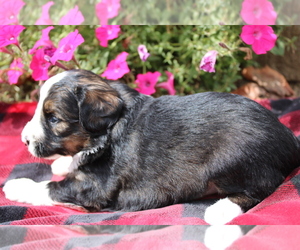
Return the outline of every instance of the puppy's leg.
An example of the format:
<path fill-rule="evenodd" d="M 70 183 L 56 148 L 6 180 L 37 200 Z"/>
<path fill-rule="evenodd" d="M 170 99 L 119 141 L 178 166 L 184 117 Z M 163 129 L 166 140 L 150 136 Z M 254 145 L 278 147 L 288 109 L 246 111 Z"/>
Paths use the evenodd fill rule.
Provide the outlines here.
<path fill-rule="evenodd" d="M 26 178 L 19 178 L 21 179 L 16 179 L 8 181 L 4 186 L 3 189 L 6 198 L 13 201 L 28 203 L 35 205 L 53 205 L 53 200 L 49 197 L 49 193 L 48 186 L 49 181 L 43 181 L 39 183 L 33 181 L 33 180 Z"/>
<path fill-rule="evenodd" d="M 3 190 L 5 194 L 6 199 L 23 203 L 26 203 L 38 206 L 45 205 L 49 206 L 52 205 L 58 205 L 75 209 L 80 211 L 87 212 L 86 208 L 70 203 L 72 202 L 58 202 L 53 200 L 50 196 L 49 183 L 52 183 L 49 181 L 44 181 L 37 183 L 30 179 L 26 178 L 20 178 L 18 179 L 10 180 L 4 185 Z M 75 200 L 74 196 L 72 200 Z"/>
<path fill-rule="evenodd" d="M 258 199 L 251 198 L 244 194 L 238 193 L 240 194 L 232 194 L 227 196 L 229 197 L 222 199 L 221 199 L 214 204 L 207 208 L 205 212 L 204 219 L 206 222 L 212 225 L 223 225 L 229 222 L 236 217 L 240 215 L 245 211 L 252 207 L 258 203 Z"/>
<path fill-rule="evenodd" d="M 54 161 L 51 165 L 52 173 L 59 176 L 66 176 L 69 172 L 69 168 L 73 160 L 74 159 L 70 156 L 62 156 Z"/>
<path fill-rule="evenodd" d="M 81 159 L 82 155 L 82 152 L 80 152 L 78 153 L 72 157 L 73 156 L 62 156 L 54 161 L 51 165 L 52 173 L 59 176 L 66 176 L 67 174 L 72 172 L 78 169 L 78 167 L 80 164 Z"/>
<path fill-rule="evenodd" d="M 88 175 L 88 176 L 83 173 L 74 171 L 76 173 L 71 173 L 66 176 L 63 180 L 56 182 L 51 182 L 48 184 L 49 192 L 49 196 L 55 201 L 57 205 L 61 205 L 73 208 L 82 210 L 82 207 L 89 211 L 99 211 L 106 206 L 109 199 L 105 185 L 101 185 L 97 179 L 93 174 Z"/>

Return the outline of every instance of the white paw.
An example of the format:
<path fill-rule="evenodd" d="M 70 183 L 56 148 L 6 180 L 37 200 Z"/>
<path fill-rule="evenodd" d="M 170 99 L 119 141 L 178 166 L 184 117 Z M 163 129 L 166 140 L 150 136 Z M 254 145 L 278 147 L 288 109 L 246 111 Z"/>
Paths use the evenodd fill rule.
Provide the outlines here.
<path fill-rule="evenodd" d="M 26 178 L 19 178 L 21 179 L 16 179 L 8 181 L 4 186 L 3 189 L 6 198 L 10 200 L 19 202 L 28 203 L 35 205 L 51 205 L 55 202 L 49 197 L 49 191 L 47 187 L 47 184 L 51 181 L 45 181 L 37 183 L 30 179 Z"/>
<path fill-rule="evenodd" d="M 232 202 L 227 198 L 218 201 L 214 204 L 208 207 L 205 212 L 204 219 L 208 224 L 213 225 L 223 225 L 229 222 L 233 219 L 239 215 L 243 213 L 243 212 L 239 205 L 236 204 Z"/>
<path fill-rule="evenodd" d="M 225 249 L 231 245 L 235 241 L 239 238 L 243 236 L 243 233 L 240 227 L 236 225 L 220 225 L 216 226 L 211 226 L 205 231 L 205 235 L 204 242 L 205 246 L 211 250 L 221 250 Z"/>
<path fill-rule="evenodd" d="M 51 165 L 52 173 L 59 176 L 63 176 L 67 175 L 70 171 L 70 166 L 73 160 L 74 159 L 70 156 L 62 156 L 54 161 Z"/>

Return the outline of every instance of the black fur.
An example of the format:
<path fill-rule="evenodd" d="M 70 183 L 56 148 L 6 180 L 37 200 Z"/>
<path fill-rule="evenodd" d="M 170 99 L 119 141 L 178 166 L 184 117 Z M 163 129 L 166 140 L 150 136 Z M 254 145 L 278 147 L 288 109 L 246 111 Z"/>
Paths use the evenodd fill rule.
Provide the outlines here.
<path fill-rule="evenodd" d="M 116 210 L 133 211 L 154 208 L 190 201 L 205 195 L 209 186 L 215 185 L 219 193 L 228 196 L 230 200 L 238 204 L 245 211 L 257 204 L 273 192 L 291 171 L 300 165 L 300 148 L 298 140 L 289 129 L 280 123 L 275 115 L 257 103 L 241 96 L 231 94 L 210 92 L 181 97 L 177 96 L 164 96 L 157 98 L 143 95 L 121 83 L 115 82 L 106 82 L 90 72 L 79 70 L 69 71 L 66 81 L 57 84 L 73 90 L 73 97 L 65 95 L 62 102 L 70 103 L 74 122 L 69 128 L 87 140 L 77 149 L 84 151 L 91 147 L 98 147 L 98 152 L 93 155 L 86 154 L 82 163 L 77 170 L 68 174 L 63 181 L 49 183 L 50 197 L 59 202 L 76 204 L 91 211 L 108 210 Z M 95 81 L 101 82 L 116 100 L 108 100 L 110 109 L 106 111 L 107 117 L 100 112 L 94 112 L 92 120 L 108 118 L 109 122 L 100 123 L 99 127 L 79 121 L 91 121 L 91 111 L 102 105 L 102 99 L 85 102 L 85 108 L 82 107 L 88 89 L 78 91 L 78 83 L 83 79 L 93 85 Z M 48 135 L 48 147 L 54 141 L 58 142 L 64 139 L 58 135 L 54 135 L 49 126 L 44 130 Z M 66 113 L 64 120 L 70 119 Z M 74 104 L 75 98 L 78 104 Z"/>

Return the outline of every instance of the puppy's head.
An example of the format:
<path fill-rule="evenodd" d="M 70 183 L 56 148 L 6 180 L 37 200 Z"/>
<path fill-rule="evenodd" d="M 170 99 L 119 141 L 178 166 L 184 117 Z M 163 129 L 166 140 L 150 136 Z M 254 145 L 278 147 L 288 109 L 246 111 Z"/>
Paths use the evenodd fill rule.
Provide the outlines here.
<path fill-rule="evenodd" d="M 51 78 L 45 82 L 41 89 L 39 102 L 34 115 L 31 121 L 27 123 L 22 132 L 22 140 L 28 147 L 30 153 L 37 157 L 50 158 L 55 158 L 60 155 L 74 155 L 81 151 L 87 151 L 93 148 L 98 147 L 97 142 L 100 137 L 105 137 L 110 129 L 117 121 L 122 111 L 123 103 L 118 94 L 119 93 L 97 75 L 91 72 L 83 70 L 71 70 L 59 74 Z"/>

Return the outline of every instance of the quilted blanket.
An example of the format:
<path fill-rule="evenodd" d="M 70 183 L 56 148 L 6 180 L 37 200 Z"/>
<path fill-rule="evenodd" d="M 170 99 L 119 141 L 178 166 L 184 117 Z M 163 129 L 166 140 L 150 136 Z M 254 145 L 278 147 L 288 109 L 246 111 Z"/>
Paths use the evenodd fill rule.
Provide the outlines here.
<path fill-rule="evenodd" d="M 207 207 L 216 201 L 216 197 L 212 197 L 182 204 L 178 204 L 156 209 L 134 212 L 104 212 L 86 213 L 59 206 L 35 206 L 11 201 L 6 199 L 2 190 L 3 185 L 7 180 L 24 177 L 32 179 L 37 182 L 45 180 L 58 180 L 60 177 L 53 175 L 50 167 L 51 161 L 34 158 L 27 152 L 27 149 L 20 140 L 20 134 L 24 125 L 30 120 L 36 107 L 36 103 L 26 103 L 8 104 L 0 103 L 0 224 L 5 225 L 61 225 L 54 229 L 53 234 L 59 235 L 65 230 L 64 225 L 71 225 L 76 228 L 76 225 L 169 225 L 207 225 L 203 219 L 204 212 Z M 300 167 L 288 176 L 282 184 L 275 192 L 249 211 L 237 217 L 227 224 L 244 225 L 300 225 Z M 300 137 L 300 98 L 295 99 L 269 100 L 261 100 L 259 103 L 272 111 L 279 117 L 280 121 L 292 130 L 299 139 Z M 187 227 L 170 227 L 159 230 L 178 230 L 182 233 Z M 20 233 L 27 231 L 25 227 L 21 227 Z M 47 234 L 51 234 L 51 229 Z"/>

